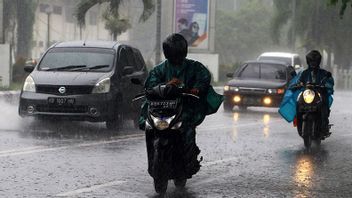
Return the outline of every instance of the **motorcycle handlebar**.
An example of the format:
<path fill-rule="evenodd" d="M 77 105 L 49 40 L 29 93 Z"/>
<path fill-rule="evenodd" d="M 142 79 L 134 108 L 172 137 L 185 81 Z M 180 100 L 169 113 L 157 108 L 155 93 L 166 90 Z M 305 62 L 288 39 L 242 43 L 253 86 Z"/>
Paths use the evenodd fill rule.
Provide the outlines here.
<path fill-rule="evenodd" d="M 146 98 L 146 94 L 144 92 L 143 94 L 139 94 L 135 96 L 132 100 L 132 102 L 134 102 L 140 100 L 144 98 Z M 196 95 L 184 92 L 180 94 L 182 94 L 182 96 L 188 96 L 192 97 L 196 99 L 200 99 L 200 97 Z"/>

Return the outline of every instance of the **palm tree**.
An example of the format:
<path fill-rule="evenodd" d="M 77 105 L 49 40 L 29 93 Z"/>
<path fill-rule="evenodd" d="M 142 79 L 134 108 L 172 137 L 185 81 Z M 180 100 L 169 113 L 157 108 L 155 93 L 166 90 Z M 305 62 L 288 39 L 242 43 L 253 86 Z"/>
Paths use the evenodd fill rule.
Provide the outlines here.
<path fill-rule="evenodd" d="M 300 49 L 310 50 L 311 49 L 316 49 L 323 50 L 329 54 L 329 57 L 334 55 L 334 63 L 343 67 L 348 68 L 351 62 L 350 57 L 352 50 L 350 46 L 352 45 L 352 22 L 347 18 L 340 18 L 338 13 L 340 8 L 328 5 L 325 1 L 303 0 L 296 0 L 297 4 L 296 5 L 295 15 L 293 15 L 292 8 L 292 0 L 274 0 L 275 10 L 276 12 L 272 21 L 272 33 L 274 41 L 279 42 L 280 40 L 280 35 L 286 24 L 288 27 L 287 33 L 290 34 L 291 30 L 295 28 L 296 36 L 289 42 L 294 42 L 298 41 L 300 45 Z M 291 38 L 289 34 L 288 38 Z"/>
<path fill-rule="evenodd" d="M 81 27 L 85 26 L 85 16 L 89 9 L 98 4 L 109 3 L 109 5 L 103 14 L 103 17 L 105 21 L 105 27 L 109 30 L 112 35 L 114 40 L 117 40 L 117 36 L 126 31 L 131 27 L 128 19 L 124 19 L 120 17 L 119 10 L 120 6 L 124 0 L 80 0 L 75 11 L 75 15 L 77 19 L 78 23 Z M 139 19 L 139 22 L 144 22 L 151 16 L 155 9 L 155 5 L 154 0 L 142 0 L 144 6 L 142 14 Z"/>
<path fill-rule="evenodd" d="M 349 3 L 350 4 L 352 8 L 352 0 L 329 0 L 332 5 L 335 5 L 339 3 L 340 2 L 341 2 L 340 13 L 340 17 L 342 18 L 346 9 Z"/>

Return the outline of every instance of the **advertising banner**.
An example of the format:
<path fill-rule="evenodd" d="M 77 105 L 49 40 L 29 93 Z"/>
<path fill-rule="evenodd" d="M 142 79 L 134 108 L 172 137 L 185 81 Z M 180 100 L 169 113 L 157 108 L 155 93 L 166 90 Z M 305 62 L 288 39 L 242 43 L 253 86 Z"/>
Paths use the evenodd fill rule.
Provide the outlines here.
<path fill-rule="evenodd" d="M 182 34 L 188 42 L 189 48 L 200 49 L 209 49 L 209 4 L 208 0 L 175 0 L 175 12 L 174 22 L 175 26 L 174 28 L 174 32 Z"/>

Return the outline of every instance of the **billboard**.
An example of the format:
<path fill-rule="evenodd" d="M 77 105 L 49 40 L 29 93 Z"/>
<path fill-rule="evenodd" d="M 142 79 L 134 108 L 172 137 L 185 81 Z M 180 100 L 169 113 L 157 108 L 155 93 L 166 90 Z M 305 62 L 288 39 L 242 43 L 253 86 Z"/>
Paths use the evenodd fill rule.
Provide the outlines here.
<path fill-rule="evenodd" d="M 188 42 L 189 48 L 200 49 L 209 49 L 209 0 L 175 0 L 175 4 L 174 8 L 175 8 L 174 24 L 175 24 L 174 28 L 174 32 L 182 34 Z"/>

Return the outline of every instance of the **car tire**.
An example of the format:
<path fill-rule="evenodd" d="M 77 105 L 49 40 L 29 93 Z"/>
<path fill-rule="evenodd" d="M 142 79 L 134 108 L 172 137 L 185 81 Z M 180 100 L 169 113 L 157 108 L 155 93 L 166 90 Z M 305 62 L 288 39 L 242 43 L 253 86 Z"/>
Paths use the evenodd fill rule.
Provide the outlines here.
<path fill-rule="evenodd" d="M 233 105 L 229 103 L 224 102 L 223 107 L 225 112 L 232 112 L 234 105 Z"/>
<path fill-rule="evenodd" d="M 244 111 L 248 110 L 247 109 L 247 106 L 243 106 L 242 105 L 238 106 L 239 110 Z"/>
<path fill-rule="evenodd" d="M 117 129 L 122 128 L 124 119 L 124 115 L 123 111 L 119 108 L 115 108 L 116 110 L 115 114 L 111 118 L 106 121 L 106 128 L 112 130 L 113 130 Z"/>

